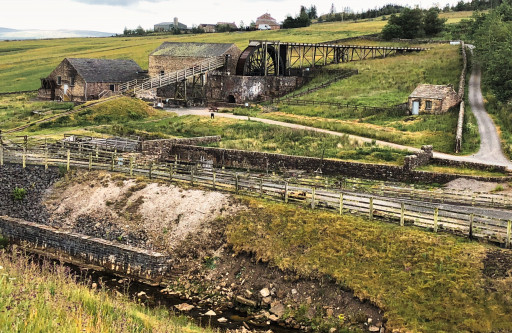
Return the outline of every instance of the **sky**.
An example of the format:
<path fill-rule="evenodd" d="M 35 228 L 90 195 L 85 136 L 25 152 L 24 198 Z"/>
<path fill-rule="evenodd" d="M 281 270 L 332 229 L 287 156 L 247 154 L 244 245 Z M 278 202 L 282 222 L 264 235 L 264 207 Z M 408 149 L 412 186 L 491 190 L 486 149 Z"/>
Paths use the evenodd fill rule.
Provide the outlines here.
<path fill-rule="evenodd" d="M 333 3 L 338 12 L 346 6 L 357 12 L 380 7 L 388 3 L 428 8 L 435 4 L 442 7 L 448 3 L 454 4 L 457 0 L 446 0 L 442 2 L 437 2 L 429 0 L 346 0 L 342 1 L 336 0 L 161 0 L 0 0 L 0 27 L 15 29 L 30 29 L 53 30 L 65 29 L 72 30 L 89 30 L 116 33 L 122 32 L 124 28 L 134 29 L 139 25 L 146 29 L 152 29 L 154 24 L 167 21 L 172 21 L 174 17 L 178 17 L 179 21 L 189 26 L 205 23 L 234 22 L 238 25 L 242 21 L 247 25 L 266 12 L 270 13 L 279 23 L 288 15 L 295 16 L 299 11 L 301 5 L 308 7 L 312 4 L 316 5 L 318 14 L 328 13 Z"/>

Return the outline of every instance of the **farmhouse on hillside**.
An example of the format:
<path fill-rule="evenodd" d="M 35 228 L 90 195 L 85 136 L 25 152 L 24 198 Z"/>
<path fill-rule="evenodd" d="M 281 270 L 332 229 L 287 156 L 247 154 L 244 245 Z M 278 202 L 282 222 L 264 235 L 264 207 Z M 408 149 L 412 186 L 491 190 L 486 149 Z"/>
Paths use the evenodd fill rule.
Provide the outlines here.
<path fill-rule="evenodd" d="M 42 99 L 84 102 L 88 100 L 97 99 L 109 93 L 117 91 L 119 84 L 139 78 L 145 77 L 146 73 L 133 60 L 111 59 L 65 58 L 48 77 L 41 79 L 41 87 L 38 91 L 38 97 Z"/>
<path fill-rule="evenodd" d="M 277 22 L 269 13 L 266 13 L 259 17 L 258 17 L 255 23 L 256 28 L 260 30 L 279 30 L 280 26 Z"/>
<path fill-rule="evenodd" d="M 460 103 L 460 100 L 452 85 L 441 85 L 419 84 L 408 98 L 408 107 L 411 114 L 416 115 L 421 113 L 424 114 L 438 114 L 447 112 L 452 107 Z"/>
<path fill-rule="evenodd" d="M 178 18 L 176 16 L 173 21 L 174 22 L 162 22 L 154 25 L 154 31 L 157 32 L 171 31 L 176 28 L 180 30 L 186 30 L 187 26 L 184 24 L 178 22 Z"/>
<path fill-rule="evenodd" d="M 214 24 L 199 24 L 199 26 L 198 27 L 203 30 L 207 33 L 212 33 L 216 32 L 216 25 Z"/>

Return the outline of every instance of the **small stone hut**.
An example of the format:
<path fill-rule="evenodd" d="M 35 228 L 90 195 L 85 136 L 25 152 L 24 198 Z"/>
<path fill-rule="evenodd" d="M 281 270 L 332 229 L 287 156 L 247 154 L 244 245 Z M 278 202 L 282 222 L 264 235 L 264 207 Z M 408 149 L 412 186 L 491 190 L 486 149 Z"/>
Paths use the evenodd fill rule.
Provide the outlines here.
<path fill-rule="evenodd" d="M 227 72 L 235 73 L 236 64 L 240 55 L 241 51 L 235 44 L 227 43 L 192 43 L 164 42 L 149 55 L 149 76 L 154 77 L 179 70 L 189 68 L 196 64 L 209 58 L 223 56 L 229 56 Z"/>
<path fill-rule="evenodd" d="M 139 65 L 132 60 L 113 59 L 65 58 L 50 74 L 48 77 L 41 79 L 41 87 L 38 91 L 38 97 L 42 99 L 84 102 L 88 100 L 97 99 L 103 94 L 109 91 L 117 91 L 119 84 L 139 78 L 143 77 L 146 75 Z"/>
<path fill-rule="evenodd" d="M 408 107 L 411 114 L 438 114 L 447 112 L 452 107 L 460 103 L 460 99 L 454 89 L 452 85 L 441 85 L 419 84 L 408 98 Z"/>

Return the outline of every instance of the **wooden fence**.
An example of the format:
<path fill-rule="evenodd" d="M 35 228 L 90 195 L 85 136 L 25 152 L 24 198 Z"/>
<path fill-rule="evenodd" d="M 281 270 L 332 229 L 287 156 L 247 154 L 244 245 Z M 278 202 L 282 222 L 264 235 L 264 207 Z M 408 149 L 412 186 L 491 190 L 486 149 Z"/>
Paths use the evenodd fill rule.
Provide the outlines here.
<path fill-rule="evenodd" d="M 115 152 L 97 151 L 80 151 L 62 150 L 57 147 L 35 150 L 17 150 L 0 147 L 0 168 L 7 162 L 22 164 L 24 168 L 29 164 L 43 165 L 47 168 L 56 165 L 68 169 L 72 167 L 106 170 L 125 173 L 131 176 L 140 175 L 171 182 L 182 182 L 197 186 L 292 203 L 315 209 L 319 208 L 334 211 L 340 214 L 346 212 L 367 215 L 370 219 L 379 218 L 397 222 L 402 226 L 410 225 L 429 229 L 435 232 L 443 231 L 498 243 L 510 247 L 512 228 L 512 217 L 508 220 L 471 213 L 464 209 L 442 208 L 435 204 L 414 200 L 390 198 L 362 193 L 353 193 L 346 190 L 315 186 L 309 187 L 299 182 L 285 181 L 276 177 L 224 170 L 214 168 L 206 162 L 202 164 L 179 161 L 158 164 L 136 159 L 134 154 L 119 155 Z"/>

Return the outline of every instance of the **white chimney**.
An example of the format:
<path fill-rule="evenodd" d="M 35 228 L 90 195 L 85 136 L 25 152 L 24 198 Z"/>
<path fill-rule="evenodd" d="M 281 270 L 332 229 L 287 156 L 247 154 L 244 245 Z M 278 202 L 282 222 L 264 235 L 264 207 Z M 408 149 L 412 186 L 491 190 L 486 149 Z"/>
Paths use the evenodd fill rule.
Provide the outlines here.
<path fill-rule="evenodd" d="M 179 28 L 178 23 L 178 19 L 176 16 L 174 19 L 174 26 L 175 28 Z"/>

